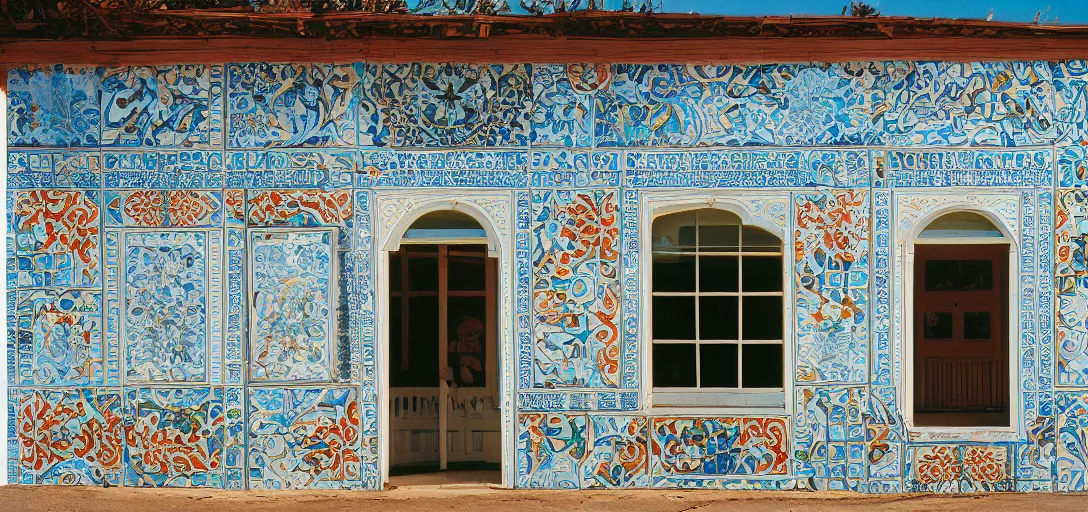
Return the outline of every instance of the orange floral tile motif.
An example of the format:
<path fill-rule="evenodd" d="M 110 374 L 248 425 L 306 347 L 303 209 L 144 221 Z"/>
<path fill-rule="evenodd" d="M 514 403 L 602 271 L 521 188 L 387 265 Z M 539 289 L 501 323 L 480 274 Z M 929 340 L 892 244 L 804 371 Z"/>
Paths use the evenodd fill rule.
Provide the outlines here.
<path fill-rule="evenodd" d="M 915 492 L 941 492 L 1004 491 L 1012 490 L 1012 480 L 1009 474 L 1008 448 L 1004 446 L 986 445 L 931 445 L 912 447 L 912 459 L 911 486 Z"/>

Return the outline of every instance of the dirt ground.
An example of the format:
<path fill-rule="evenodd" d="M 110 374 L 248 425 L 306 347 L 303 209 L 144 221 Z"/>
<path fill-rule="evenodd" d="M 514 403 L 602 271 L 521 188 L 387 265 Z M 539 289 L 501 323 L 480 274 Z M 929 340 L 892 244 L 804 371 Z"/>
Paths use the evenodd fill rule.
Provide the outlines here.
<path fill-rule="evenodd" d="M 450 510 L 469 510 L 474 512 L 529 511 L 535 512 L 602 511 L 642 512 L 721 511 L 855 511 L 870 510 L 893 511 L 1057 511 L 1088 510 L 1088 495 L 1020 494 L 998 494 L 954 496 L 924 495 L 872 496 L 840 492 L 815 493 L 795 492 L 636 490 L 624 491 L 530 491 L 501 489 L 481 478 L 469 483 L 431 475 L 394 478 L 395 489 L 382 492 L 344 491 L 219 491 L 199 489 L 156 489 L 20 486 L 0 486 L 0 512 L 82 512 L 179 511 L 228 512 L 271 511 L 280 512 L 399 511 L 436 512 Z"/>

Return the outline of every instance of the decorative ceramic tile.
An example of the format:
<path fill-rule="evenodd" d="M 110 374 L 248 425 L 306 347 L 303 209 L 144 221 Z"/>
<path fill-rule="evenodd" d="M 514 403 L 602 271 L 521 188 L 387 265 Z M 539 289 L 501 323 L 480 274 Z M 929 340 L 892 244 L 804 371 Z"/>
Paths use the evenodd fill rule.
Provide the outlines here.
<path fill-rule="evenodd" d="M 286 150 L 230 151 L 226 153 L 226 187 L 232 187 L 256 189 L 278 189 L 319 188 L 330 190 L 351 187 L 353 174 L 359 171 L 356 153 L 352 150 L 332 149 L 315 151 L 309 150 Z"/>
<path fill-rule="evenodd" d="M 938 145 L 1019 146 L 1051 143 L 1055 136 L 1050 65 L 1044 62 L 983 62 L 963 63 L 941 62 L 895 62 L 888 64 L 887 71 L 890 79 L 884 104 L 879 106 L 884 112 L 885 142 L 891 145 Z"/>
<path fill-rule="evenodd" d="M 126 390 L 126 400 L 134 421 L 126 438 L 125 485 L 146 487 L 223 487 L 222 466 L 224 421 L 223 388 L 141 388 Z"/>
<path fill-rule="evenodd" d="M 551 145 L 570 147 L 588 147 L 592 141 L 594 103 L 592 97 L 593 93 L 608 86 L 611 73 L 609 64 L 547 64 L 533 66 L 533 107 L 531 115 L 532 127 L 532 144 L 544 146 Z"/>
<path fill-rule="evenodd" d="M 360 141 L 362 145 L 421 147 L 450 146 L 523 146 L 529 143 L 530 115 L 533 98 L 531 78 L 532 66 L 527 64 L 498 64 L 486 65 L 443 63 L 416 63 L 412 64 L 370 64 L 366 66 L 361 98 Z"/>
<path fill-rule="evenodd" d="M 616 191 L 538 191 L 533 192 L 532 264 L 535 276 L 533 286 L 533 313 L 535 317 L 533 373 L 535 387 L 615 387 L 619 385 L 620 346 L 618 317 L 619 303 L 618 200 Z"/>
<path fill-rule="evenodd" d="M 651 441 L 652 445 L 651 474 L 656 477 L 663 476 L 785 475 L 788 471 L 789 449 L 787 420 L 781 418 L 715 417 L 711 418 L 653 418 L 651 428 Z"/>
<path fill-rule="evenodd" d="M 1007 446 L 968 445 L 928 445 L 911 447 L 910 452 L 911 472 L 909 485 L 912 492 L 979 492 L 1010 491 L 1014 490 L 1009 470 L 1010 464 Z"/>
<path fill-rule="evenodd" d="M 742 188 L 837 186 L 868 186 L 870 177 L 868 152 L 856 150 L 720 150 L 626 151 L 626 182 L 628 186 L 642 188 L 674 188 L 685 187 L 708 188 Z"/>
<path fill-rule="evenodd" d="M 104 195 L 105 221 L 108 226 L 145 227 L 177 227 L 220 226 L 222 221 L 222 193 L 218 191 L 176 190 L 167 191 L 155 190 L 136 190 L 132 191 L 106 191 Z"/>
<path fill-rule="evenodd" d="M 37 191 L 15 192 L 12 208 L 9 212 L 12 230 L 16 237 L 16 252 L 19 287 L 70 286 L 92 286 L 100 284 L 99 245 L 100 222 L 99 193 L 92 191 L 41 190 Z"/>
<path fill-rule="evenodd" d="M 212 95 L 222 94 L 221 77 L 213 86 L 211 65 L 167 65 L 106 68 L 102 80 L 101 108 L 103 120 L 102 137 L 104 146 L 143 146 L 170 147 L 213 144 L 211 127 L 221 125 L 222 111 L 211 111 Z"/>
<path fill-rule="evenodd" d="M 279 382 L 329 380 L 332 376 L 331 353 L 335 340 L 334 283 L 336 261 L 332 230 L 302 231 L 249 230 L 249 241 L 251 273 L 250 295 L 251 301 L 249 368 L 249 376 L 252 381 Z"/>
<path fill-rule="evenodd" d="M 1069 60 L 1050 63 L 1053 79 L 1053 94 L 1055 106 L 1054 113 L 1054 121 L 1056 129 L 1056 142 L 1061 143 L 1076 143 L 1088 139 L 1088 79 L 1088 61 L 1082 60 Z"/>
<path fill-rule="evenodd" d="M 646 417 L 595 416 L 590 418 L 592 425 L 592 443 L 587 457 L 582 466 L 583 488 L 602 487 L 606 488 L 629 487 L 643 487 L 649 484 L 648 473 L 649 467 L 648 422 Z"/>
<path fill-rule="evenodd" d="M 249 393 L 249 413 L 248 484 L 250 489 L 299 489 L 312 488 L 331 489 L 346 488 L 360 479 L 360 417 L 357 389 L 351 388 L 250 388 Z"/>
<path fill-rule="evenodd" d="M 72 290 L 61 292 L 50 290 L 19 290 L 17 308 L 19 383 L 24 385 L 86 386 L 103 384 L 103 360 L 101 292 L 89 290 Z"/>
<path fill-rule="evenodd" d="M 597 94 L 595 136 L 597 146 L 673 146 L 830 145 L 856 145 L 878 142 L 879 105 L 883 102 L 884 63 L 847 63 L 843 64 L 790 64 L 740 67 L 729 65 L 643 65 L 617 64 L 612 66 L 611 86 Z"/>
<path fill-rule="evenodd" d="M 1056 324 L 1056 345 L 1057 385 L 1062 386 L 1076 385 L 1081 386 L 1088 384 L 1088 291 L 1085 284 L 1088 273 L 1086 265 L 1086 244 L 1088 240 L 1088 191 L 1079 190 L 1059 190 L 1056 199 L 1055 234 L 1056 255 L 1054 280 L 1057 297 Z"/>
<path fill-rule="evenodd" d="M 1057 160 L 1056 165 L 1058 186 L 1063 187 L 1083 187 L 1088 184 L 1088 147 L 1080 145 L 1056 148 Z"/>
<path fill-rule="evenodd" d="M 229 101 L 229 148 L 242 148 L 350 146 L 356 143 L 357 100 L 354 91 L 361 79 L 352 65 L 310 64 L 231 63 L 227 65 L 227 93 Z"/>
<path fill-rule="evenodd" d="M 96 152 L 86 151 L 47 152 L 35 151 L 9 151 L 8 156 L 7 182 L 9 190 L 23 189 L 52 188 L 97 189 L 102 185 L 102 172 L 101 155 Z"/>
<path fill-rule="evenodd" d="M 1041 150 L 976 150 L 954 151 L 888 151 L 887 178 L 891 187 L 948 187 L 959 186 L 1052 187 L 1054 178 L 1051 149 Z"/>
<path fill-rule="evenodd" d="M 178 151 L 149 151 L 133 152 L 107 151 L 103 152 L 105 175 L 105 187 L 112 189 L 159 189 L 180 190 L 221 188 L 224 182 L 223 169 L 223 154 L 219 151 L 195 150 L 182 150 Z"/>
<path fill-rule="evenodd" d="M 100 389 L 79 389 L 75 390 L 37 390 L 20 404 L 19 416 L 20 470 L 33 479 L 20 483 L 78 485 L 102 485 L 104 481 L 114 485 L 120 485 L 125 432 L 122 415 L 122 401 L 119 392 Z"/>
<path fill-rule="evenodd" d="M 863 382 L 867 381 L 868 314 L 870 202 L 867 190 L 831 190 L 795 195 L 795 218 L 796 290 L 795 303 L 798 335 L 796 377 L 798 382 Z"/>
<path fill-rule="evenodd" d="M 832 389 L 803 387 L 797 390 L 797 404 L 794 434 L 796 474 L 814 479 L 816 489 L 846 489 L 847 443 L 861 443 L 865 435 L 862 413 L 866 398 L 863 388 L 842 388 Z"/>
<path fill-rule="evenodd" d="M 208 378 L 208 276 L 208 242 L 206 232 L 173 231 L 169 232 L 125 232 L 124 280 L 125 300 L 124 306 L 125 382 L 206 382 Z"/>
<path fill-rule="evenodd" d="M 7 118 L 9 146 L 97 146 L 100 140 L 101 116 L 99 105 L 99 89 L 103 72 L 102 68 L 86 67 L 71 67 L 58 64 L 51 66 L 37 66 L 13 68 L 8 71 L 7 82 L 8 107 Z"/>
<path fill-rule="evenodd" d="M 1081 391 L 1073 392 L 1059 392 L 1055 394 L 1055 407 L 1057 416 L 1056 433 L 1056 472 L 1057 492 L 1083 492 L 1088 486 L 1088 393 Z"/>
<path fill-rule="evenodd" d="M 581 479 L 579 468 L 587 456 L 587 417 L 583 415 L 545 414 L 519 414 L 518 421 L 517 487 L 529 488 L 578 489 Z"/>

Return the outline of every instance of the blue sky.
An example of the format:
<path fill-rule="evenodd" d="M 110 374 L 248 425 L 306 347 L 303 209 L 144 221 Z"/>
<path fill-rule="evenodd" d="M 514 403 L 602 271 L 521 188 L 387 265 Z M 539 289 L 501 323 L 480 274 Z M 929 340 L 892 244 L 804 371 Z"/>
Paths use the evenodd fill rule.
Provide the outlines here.
<path fill-rule="evenodd" d="M 883 15 L 956 18 L 973 18 L 984 19 L 992 8 L 995 20 L 1029 22 L 1033 20 L 1036 13 L 1042 11 L 1041 22 L 1068 24 L 1088 24 L 1088 0 L 869 0 L 869 4 L 879 9 Z M 840 15 L 844 5 L 849 4 L 851 0 L 779 0 L 775 1 L 743 0 L 662 0 L 664 12 L 686 12 L 693 11 L 705 14 L 738 15 L 738 16 L 803 14 L 814 15 Z"/>

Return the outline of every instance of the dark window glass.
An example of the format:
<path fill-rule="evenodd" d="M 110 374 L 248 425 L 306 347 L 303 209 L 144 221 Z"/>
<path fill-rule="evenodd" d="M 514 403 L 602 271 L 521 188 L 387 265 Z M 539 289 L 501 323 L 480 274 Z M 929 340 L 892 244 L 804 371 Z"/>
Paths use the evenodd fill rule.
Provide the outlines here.
<path fill-rule="evenodd" d="M 969 340 L 987 340 L 991 339 L 991 325 L 990 323 L 991 317 L 989 312 L 965 312 L 963 326 L 964 331 L 963 338 Z"/>
<path fill-rule="evenodd" d="M 781 344 L 745 344 L 742 348 L 742 364 L 743 388 L 783 388 L 783 357 Z"/>
<path fill-rule="evenodd" d="M 743 300 L 743 340 L 781 340 L 783 325 L 783 308 L 781 296 L 745 296 Z"/>
<path fill-rule="evenodd" d="M 738 292 L 739 260 L 738 256 L 699 256 L 699 292 Z"/>
<path fill-rule="evenodd" d="M 401 291 L 401 279 L 402 281 L 401 270 L 402 259 L 400 252 L 391 252 L 389 255 L 389 281 L 390 291 L 397 292 Z"/>
<path fill-rule="evenodd" d="M 695 292 L 696 261 L 694 256 L 686 256 L 678 254 L 653 254 L 653 267 L 652 272 L 653 290 L 657 292 Z"/>
<path fill-rule="evenodd" d="M 736 252 L 738 249 L 738 240 L 739 226 L 735 225 L 703 225 L 701 217 L 699 229 L 699 250 L 707 252 Z"/>
<path fill-rule="evenodd" d="M 967 291 L 988 291 L 993 289 L 993 272 L 991 260 L 961 260 L 960 268 L 961 289 Z"/>
<path fill-rule="evenodd" d="M 658 387 L 696 387 L 696 367 L 695 344 L 653 344 L 653 375 L 654 385 Z"/>
<path fill-rule="evenodd" d="M 391 357 L 390 361 L 399 361 L 394 367 L 391 373 L 391 386 L 400 387 L 437 387 L 439 378 L 438 367 L 438 321 L 411 321 L 406 326 L 408 332 L 399 336 L 407 342 L 407 352 L 403 344 L 399 347 L 400 353 Z M 438 319 L 438 296 L 417 296 L 408 299 L 408 319 Z"/>
<path fill-rule="evenodd" d="M 701 344 L 700 349 L 700 387 L 707 388 L 734 388 L 738 387 L 737 363 L 738 345 L 732 344 Z"/>
<path fill-rule="evenodd" d="M 746 256 L 743 260 L 743 292 L 773 292 L 782 291 L 782 256 Z"/>
<path fill-rule="evenodd" d="M 410 291 L 438 291 L 438 261 L 437 257 L 427 256 L 413 256 L 410 252 L 408 256 L 409 282 L 408 287 Z"/>
<path fill-rule="evenodd" d="M 484 387 L 486 383 L 486 297 L 465 297 L 449 296 L 447 300 L 447 344 L 448 366 L 452 369 L 454 383 L 461 387 Z"/>
<path fill-rule="evenodd" d="M 992 261 L 988 260 L 927 260 L 925 264 L 925 291 L 988 291 L 993 289 L 993 274 Z"/>
<path fill-rule="evenodd" d="M 653 338 L 671 340 L 695 340 L 695 297 L 670 297 L 656 296 L 652 298 L 653 322 Z"/>
<path fill-rule="evenodd" d="M 931 312 L 925 314 L 924 339 L 953 339 L 953 314 L 950 312 Z"/>
<path fill-rule="evenodd" d="M 456 290 L 481 291 L 486 289 L 486 266 L 489 260 L 485 257 L 455 256 L 448 256 L 448 290 Z"/>
<path fill-rule="evenodd" d="M 657 218 L 653 223 L 652 232 L 653 239 L 651 245 L 653 251 L 679 251 L 683 252 L 694 251 L 695 247 L 695 236 L 696 214 L 695 210 L 668 215 Z"/>
<path fill-rule="evenodd" d="M 748 226 L 744 226 L 742 240 L 743 252 L 776 252 L 781 251 L 782 243 L 775 235 L 759 228 Z"/>
<path fill-rule="evenodd" d="M 738 328 L 738 298 L 734 296 L 699 296 L 699 337 L 703 340 L 737 340 Z"/>

